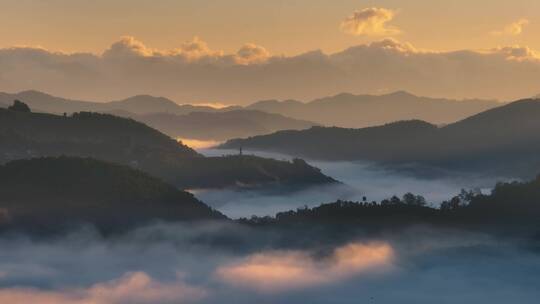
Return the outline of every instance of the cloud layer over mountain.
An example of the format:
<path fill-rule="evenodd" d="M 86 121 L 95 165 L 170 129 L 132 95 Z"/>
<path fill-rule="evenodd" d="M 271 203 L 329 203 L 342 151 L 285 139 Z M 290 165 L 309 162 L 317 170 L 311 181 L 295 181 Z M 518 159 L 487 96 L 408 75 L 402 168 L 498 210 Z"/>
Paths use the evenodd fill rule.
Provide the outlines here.
<path fill-rule="evenodd" d="M 342 92 L 361 93 L 383 93 L 398 90 L 406 90 L 422 95 L 454 98 L 477 97 L 508 100 L 536 94 L 539 90 L 538 79 L 540 75 L 540 55 L 532 49 L 522 46 L 508 46 L 476 51 L 468 50 L 445 52 L 421 50 L 410 44 L 388 39 L 352 47 L 338 53 L 326 54 L 321 51 L 314 51 L 295 56 L 272 56 L 265 48 L 251 43 L 243 46 L 235 53 L 213 50 L 201 39 L 195 38 L 171 50 L 158 50 L 150 47 L 132 37 L 124 37 L 101 54 L 77 53 L 71 54 L 30 47 L 19 47 L 0 49 L 0 90 L 12 92 L 28 89 L 36 89 L 59 95 L 84 99 L 108 100 L 140 93 L 168 96 L 180 102 L 207 101 L 218 101 L 236 103 L 246 103 L 261 99 L 278 98 L 310 99 Z"/>

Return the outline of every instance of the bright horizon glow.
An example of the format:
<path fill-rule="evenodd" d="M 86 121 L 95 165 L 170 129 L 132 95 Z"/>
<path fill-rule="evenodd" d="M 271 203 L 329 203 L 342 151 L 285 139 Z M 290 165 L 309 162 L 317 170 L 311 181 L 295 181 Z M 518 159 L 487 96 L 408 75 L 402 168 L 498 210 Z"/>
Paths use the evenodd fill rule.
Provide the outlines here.
<path fill-rule="evenodd" d="M 193 149 L 197 150 L 201 149 L 205 149 L 209 148 L 214 147 L 222 143 L 222 142 L 214 140 L 201 140 L 197 139 L 181 138 L 177 138 L 177 140 Z"/>

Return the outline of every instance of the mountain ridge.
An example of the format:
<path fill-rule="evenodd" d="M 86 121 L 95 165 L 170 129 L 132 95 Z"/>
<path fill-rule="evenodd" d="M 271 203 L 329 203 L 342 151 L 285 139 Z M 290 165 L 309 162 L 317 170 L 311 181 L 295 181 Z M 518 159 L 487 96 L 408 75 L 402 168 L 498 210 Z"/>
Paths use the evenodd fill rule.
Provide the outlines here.
<path fill-rule="evenodd" d="M 307 130 L 290 132 L 277 132 L 272 134 L 228 141 L 220 148 L 242 148 L 290 154 L 294 156 L 325 160 L 358 160 L 373 161 L 390 164 L 414 163 L 472 170 L 478 169 L 482 172 L 491 169 L 495 169 L 510 173 L 531 175 L 540 170 L 540 135 L 537 131 L 540 127 L 540 100 L 526 99 L 511 103 L 479 113 L 454 123 L 439 127 L 422 121 L 399 122 L 373 127 L 356 129 L 336 128 L 312 128 Z M 328 143 L 321 147 L 320 142 Z"/>
<path fill-rule="evenodd" d="M 262 110 L 271 113 L 278 113 L 292 118 L 308 120 L 327 126 L 337 126 L 347 128 L 357 128 L 378 125 L 403 120 L 412 120 L 416 119 L 423 120 L 436 124 L 448 124 L 476 113 L 502 105 L 496 101 L 476 99 L 458 100 L 417 96 L 405 91 L 397 91 L 389 94 L 379 95 L 357 95 L 346 93 L 315 99 L 308 102 L 289 100 L 282 101 L 272 100 L 259 101 L 248 106 L 245 108 Z"/>
<path fill-rule="evenodd" d="M 0 110 L 0 163 L 12 160 L 48 156 L 62 156 L 91 157 L 100 160 L 122 164 L 137 168 L 183 189 L 198 188 L 210 188 L 271 183 L 286 186 L 332 183 L 337 182 L 306 163 L 281 161 L 247 156 L 225 157 L 204 157 L 192 149 L 156 130 L 132 119 L 118 117 L 108 114 L 82 112 L 64 116 L 42 113 L 22 112 L 4 109 Z"/>

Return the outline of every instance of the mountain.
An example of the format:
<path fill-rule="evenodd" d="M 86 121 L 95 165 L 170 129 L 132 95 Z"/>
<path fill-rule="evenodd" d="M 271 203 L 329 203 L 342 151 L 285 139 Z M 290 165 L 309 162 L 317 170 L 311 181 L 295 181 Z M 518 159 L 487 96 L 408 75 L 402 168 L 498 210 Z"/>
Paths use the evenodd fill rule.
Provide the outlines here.
<path fill-rule="evenodd" d="M 122 118 L 111 115 L 86 112 L 76 113 L 70 116 L 39 113 L 31 113 L 0 109 L 0 163 L 16 159 L 49 156 L 59 156 L 64 155 L 82 157 L 91 157 L 97 159 L 131 166 L 140 169 L 181 188 L 203 188 L 235 186 L 241 185 L 248 186 L 266 183 L 281 184 L 287 186 L 334 182 L 334 180 L 324 175 L 317 169 L 306 164 L 244 156 L 206 158 L 184 145 L 160 132 L 132 119 Z"/>
<path fill-rule="evenodd" d="M 41 233 L 63 227 L 69 224 L 86 223 L 94 224 L 99 228 L 107 231 L 124 229 L 158 219 L 171 221 L 192 220 L 226 219 L 223 215 L 207 206 L 191 195 L 142 172 L 128 167 L 86 158 L 60 157 L 13 161 L 0 166 L 0 226 L 28 228 Z"/>
<path fill-rule="evenodd" d="M 237 137 L 242 137 L 272 133 L 279 130 L 292 129 L 304 129 L 318 124 L 312 122 L 294 119 L 277 114 L 272 114 L 254 110 L 243 110 L 239 107 L 230 107 L 218 109 L 207 106 L 187 105 L 179 105 L 167 98 L 144 95 L 135 96 L 122 100 L 102 103 L 64 99 L 36 91 L 26 91 L 15 94 L 0 93 L 0 107 L 6 107 L 16 99 L 24 102 L 37 112 L 43 112 L 57 114 L 69 114 L 84 111 L 106 113 L 135 119 L 153 127 L 174 138 L 187 138 L 192 139 L 221 141 Z"/>
<path fill-rule="evenodd" d="M 403 120 L 423 120 L 435 124 L 448 124 L 494 107 L 502 105 L 495 101 L 474 99 L 461 101 L 438 98 L 419 97 L 402 91 L 389 94 L 377 96 L 373 95 L 355 95 L 346 93 L 314 100 L 307 103 L 291 100 L 281 101 L 271 100 L 261 101 L 248 106 L 247 109 L 259 110 L 271 113 L 275 113 L 297 119 L 312 121 L 323 125 L 353 128 L 358 128 L 378 125 Z"/>
<path fill-rule="evenodd" d="M 220 148 L 239 148 L 278 152 L 297 156 L 327 160 L 367 160 L 393 165 L 411 163 L 462 170 L 480 170 L 485 173 L 493 171 L 530 176 L 540 170 L 540 100 L 527 99 L 515 102 L 489 110 L 443 127 L 438 127 L 422 121 L 402 121 L 381 126 L 359 129 L 329 128 L 317 127 L 300 131 L 282 131 L 272 134 L 228 141 Z"/>
<path fill-rule="evenodd" d="M 223 109 L 217 109 L 207 106 L 185 105 L 180 105 L 166 98 L 143 95 L 134 96 L 123 100 L 107 102 L 96 102 L 73 100 L 53 96 L 37 91 L 30 90 L 14 94 L 4 93 L 0 93 L 0 103 L 6 104 L 10 104 L 16 99 L 23 101 L 36 111 L 43 112 L 60 114 L 65 113 L 69 114 L 82 111 L 97 112 L 106 112 L 118 110 L 138 114 L 166 112 L 181 115 L 190 113 L 195 111 L 202 112 L 211 112 L 224 111 L 236 108 L 232 107 Z"/>
<path fill-rule="evenodd" d="M 421 121 L 402 121 L 381 126 L 358 129 L 347 129 L 335 127 L 314 127 L 307 130 L 294 131 L 290 130 L 277 132 L 272 134 L 252 137 L 245 139 L 233 139 L 220 146 L 220 148 L 231 149 L 236 149 L 240 148 L 283 153 L 291 155 L 302 155 L 313 159 L 328 160 L 351 160 L 364 159 L 384 161 L 394 158 L 397 149 L 401 149 L 398 157 L 402 158 L 406 156 L 403 150 L 403 146 L 413 147 L 422 143 L 426 137 L 431 137 L 433 133 L 437 132 L 437 126 Z M 408 155 L 414 158 L 414 151 Z"/>
<path fill-rule="evenodd" d="M 294 129 L 292 130 L 305 129 L 317 125 L 316 123 L 288 118 L 279 114 L 271 114 L 264 112 L 252 110 L 233 110 L 222 112 L 193 112 L 183 115 L 179 115 L 168 113 L 155 113 L 138 115 L 125 112 L 112 112 L 115 114 L 132 118 L 142 122 L 174 138 L 186 138 L 193 139 L 223 141 L 231 138 L 252 136 L 266 134 L 281 130 Z"/>

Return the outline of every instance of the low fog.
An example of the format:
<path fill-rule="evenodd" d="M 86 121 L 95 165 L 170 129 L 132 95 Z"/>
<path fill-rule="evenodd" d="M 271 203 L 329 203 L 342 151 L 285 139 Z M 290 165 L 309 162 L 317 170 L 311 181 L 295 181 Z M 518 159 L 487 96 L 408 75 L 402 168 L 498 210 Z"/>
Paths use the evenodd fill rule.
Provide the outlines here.
<path fill-rule="evenodd" d="M 459 193 L 461 189 L 479 189 L 487 193 L 498 181 L 509 181 L 510 177 L 479 176 L 468 174 L 458 174 L 450 172 L 425 172 L 421 174 L 408 173 L 404 171 L 399 172 L 383 168 L 374 164 L 363 162 L 328 162 L 308 160 L 309 164 L 321 169 L 323 173 L 341 181 L 344 185 L 320 186 L 289 193 L 280 193 L 276 191 L 243 191 L 227 189 L 201 190 L 191 190 L 198 198 L 232 218 L 272 215 L 278 212 L 294 209 L 305 206 L 310 207 L 339 200 L 346 200 L 361 201 L 364 196 L 370 201 L 379 201 L 395 195 L 400 196 L 408 192 L 424 196 L 431 205 L 438 206 L 442 201 L 447 200 Z M 220 156 L 226 154 L 237 154 L 239 151 L 227 150 L 202 149 L 198 151 L 208 156 Z M 279 159 L 291 160 L 290 156 L 274 153 L 251 151 L 244 151 L 244 153 Z"/>
<path fill-rule="evenodd" d="M 444 231 L 418 227 L 368 238 L 360 232 L 350 235 L 345 243 L 317 242 L 317 236 L 312 234 L 313 244 L 305 247 L 279 245 L 281 237 L 277 231 L 271 232 L 229 224 L 206 223 L 185 225 L 157 223 L 120 236 L 103 239 L 90 228 L 82 229 L 51 240 L 32 240 L 26 237 L 13 235 L 0 237 L 0 302 L 5 303 L 147 304 L 154 303 L 432 303 L 536 303 L 539 296 L 536 279 L 540 269 L 540 254 L 522 245 L 519 240 L 496 239 L 488 235 L 459 231 Z"/>

